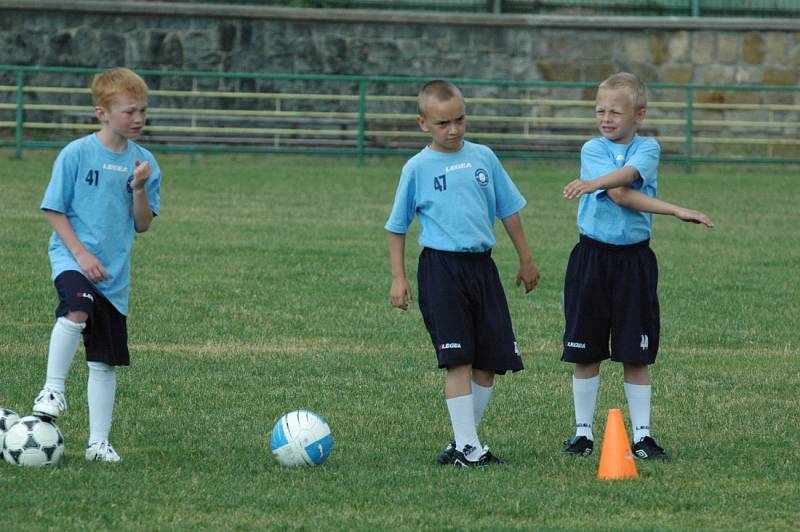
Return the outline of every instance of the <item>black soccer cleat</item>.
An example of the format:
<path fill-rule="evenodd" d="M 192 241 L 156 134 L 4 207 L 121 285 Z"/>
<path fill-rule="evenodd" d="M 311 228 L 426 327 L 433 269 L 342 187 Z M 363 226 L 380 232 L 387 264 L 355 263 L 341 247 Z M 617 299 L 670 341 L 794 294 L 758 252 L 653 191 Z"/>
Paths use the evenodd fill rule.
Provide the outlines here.
<path fill-rule="evenodd" d="M 649 436 L 648 435 L 632 446 L 632 450 L 635 457 L 642 460 L 650 460 L 667 461 L 671 460 L 671 456 L 660 446 L 658 444 L 656 440 Z"/>
<path fill-rule="evenodd" d="M 593 440 L 588 439 L 586 436 L 575 436 L 570 439 L 563 442 L 565 447 L 561 452 L 561 456 L 580 456 L 587 457 L 593 453 Z"/>
<path fill-rule="evenodd" d="M 467 460 L 466 455 L 472 453 L 473 447 L 469 445 L 466 445 L 463 451 L 453 450 L 453 452 L 451 464 L 457 467 L 464 468 L 483 467 L 493 465 L 500 465 L 507 464 L 507 461 L 499 458 L 492 454 L 486 446 L 483 447 L 484 452 L 476 461 Z"/>
<path fill-rule="evenodd" d="M 440 464 L 444 465 L 448 465 L 452 463 L 453 459 L 453 455 L 456 450 L 456 441 L 451 441 L 441 452 L 436 455 L 436 461 Z"/>

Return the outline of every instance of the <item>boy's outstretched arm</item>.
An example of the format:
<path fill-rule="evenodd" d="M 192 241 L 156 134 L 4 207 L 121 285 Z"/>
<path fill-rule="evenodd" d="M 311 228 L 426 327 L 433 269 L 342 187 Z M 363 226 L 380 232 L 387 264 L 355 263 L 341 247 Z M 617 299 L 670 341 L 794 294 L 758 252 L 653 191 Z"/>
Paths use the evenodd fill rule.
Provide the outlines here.
<path fill-rule="evenodd" d="M 518 287 L 523 281 L 525 286 L 525 293 L 528 293 L 536 287 L 539 281 L 540 275 L 538 268 L 534 262 L 526 240 L 520 214 L 516 213 L 501 220 L 517 252 L 519 259 L 519 271 L 516 278 L 516 286 Z"/>
<path fill-rule="evenodd" d="M 608 195 L 613 201 L 619 205 L 630 209 L 657 214 L 665 214 L 674 216 L 683 221 L 704 225 L 710 228 L 714 228 L 714 224 L 708 216 L 701 212 L 675 205 L 659 199 L 648 196 L 636 190 L 626 187 L 612 189 L 608 191 Z"/>
<path fill-rule="evenodd" d="M 578 198 L 584 194 L 589 194 L 601 189 L 608 190 L 620 187 L 624 187 L 636 181 L 640 176 L 639 172 L 634 166 L 625 166 L 602 176 L 589 180 L 585 180 L 577 179 L 570 182 L 564 187 L 563 194 L 566 199 L 574 199 Z"/>
<path fill-rule="evenodd" d="M 407 310 L 409 302 L 413 300 L 411 289 L 405 274 L 404 259 L 404 255 L 405 235 L 391 232 L 388 232 L 389 249 L 391 261 L 392 281 L 389 297 L 392 305 L 403 310 Z"/>

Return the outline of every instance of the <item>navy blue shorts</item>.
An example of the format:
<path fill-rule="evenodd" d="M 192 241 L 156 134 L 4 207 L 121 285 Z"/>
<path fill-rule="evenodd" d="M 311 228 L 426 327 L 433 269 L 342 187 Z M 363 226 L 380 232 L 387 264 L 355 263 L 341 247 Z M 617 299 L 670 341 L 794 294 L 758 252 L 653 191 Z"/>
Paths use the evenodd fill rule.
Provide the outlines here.
<path fill-rule="evenodd" d="M 660 311 L 657 293 L 658 270 L 656 257 L 646 241 L 631 245 L 620 246 L 602 243 L 582 235 L 570 256 L 565 279 L 564 298 L 565 327 L 563 361 L 588 364 L 608 359 L 635 364 L 653 364 L 658 350 L 660 326 Z"/>
<path fill-rule="evenodd" d="M 460 365 L 470 365 L 474 368 L 502 374 L 509 370 L 518 371 L 524 368 L 514 335 L 507 302 L 491 252 L 479 253 L 460 253 L 440 251 L 424 248 L 419 258 L 418 274 L 419 306 L 437 354 L 439 368 Z"/>
<path fill-rule="evenodd" d="M 82 333 L 87 361 L 105 363 L 112 366 L 129 365 L 130 361 L 127 340 L 127 331 L 126 316 L 120 313 L 82 274 L 76 271 L 65 271 L 57 276 L 54 283 L 60 301 L 55 313 L 56 318 L 63 316 L 72 311 L 82 311 L 88 314 L 86 326 Z"/>

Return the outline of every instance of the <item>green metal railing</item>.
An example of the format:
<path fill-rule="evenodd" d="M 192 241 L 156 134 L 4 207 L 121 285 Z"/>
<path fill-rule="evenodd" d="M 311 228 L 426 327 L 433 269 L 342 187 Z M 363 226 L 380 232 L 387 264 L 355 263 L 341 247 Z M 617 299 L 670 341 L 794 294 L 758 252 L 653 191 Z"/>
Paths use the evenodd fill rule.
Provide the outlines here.
<path fill-rule="evenodd" d="M 427 140 L 414 124 L 417 88 L 430 78 L 145 70 L 138 72 L 152 85 L 147 133 L 140 141 L 154 151 L 296 153 L 354 156 L 360 164 L 368 156 L 414 154 Z M 800 163 L 800 141 L 796 133 L 800 112 L 799 87 L 714 84 L 653 84 L 649 84 L 650 102 L 642 134 L 658 137 L 664 159 L 682 162 L 688 168 L 698 162 Z M 468 138 L 489 144 L 503 157 L 534 158 L 578 158 L 581 143 L 597 134 L 593 117 L 595 83 L 454 79 L 468 98 Z M 18 158 L 27 149 L 60 149 L 79 132 L 96 130 L 88 87 L 97 69 L 0 65 L 0 146 L 13 147 Z"/>

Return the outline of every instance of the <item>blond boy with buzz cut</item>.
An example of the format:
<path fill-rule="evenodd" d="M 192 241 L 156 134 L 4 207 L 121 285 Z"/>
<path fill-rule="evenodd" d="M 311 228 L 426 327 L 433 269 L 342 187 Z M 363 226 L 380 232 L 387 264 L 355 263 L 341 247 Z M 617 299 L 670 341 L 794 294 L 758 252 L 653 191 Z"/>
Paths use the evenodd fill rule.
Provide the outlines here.
<path fill-rule="evenodd" d="M 660 148 L 655 139 L 638 136 L 637 131 L 646 116 L 647 99 L 645 85 L 635 75 L 623 72 L 611 76 L 599 85 L 596 100 L 596 124 L 601 136 L 591 139 L 581 149 L 581 177 L 567 184 L 563 192 L 565 199 L 580 199 L 577 217 L 580 239 L 570 255 L 566 273 L 564 293 L 565 330 L 562 360 L 575 364 L 572 381 L 576 424 L 576 434 L 564 443 L 563 455 L 589 456 L 593 450 L 593 418 L 600 381 L 599 370 L 601 362 L 607 358 L 623 363 L 624 384 L 633 430 L 633 454 L 641 460 L 669 460 L 670 456 L 650 434 L 651 384 L 649 366 L 655 362 L 659 344 L 660 310 L 657 294 L 658 269 L 655 255 L 649 246 L 653 214 L 669 214 L 681 220 L 713 227 L 711 220 L 705 214 L 655 199 Z"/>
<path fill-rule="evenodd" d="M 135 142 L 145 125 L 148 89 L 143 79 L 127 68 L 114 68 L 96 75 L 92 85 L 95 114 L 100 124 L 99 131 L 70 143 L 57 156 L 41 206 L 53 231 L 49 243 L 52 277 L 59 299 L 49 345 L 46 380 L 43 388 L 34 401 L 33 414 L 46 418 L 56 418 L 66 409 L 65 382 L 82 337 L 89 369 L 87 391 L 90 433 L 85 458 L 92 461 L 117 462 L 121 458 L 108 441 L 116 394 L 116 366 L 129 365 L 126 321 L 130 280 L 131 253 L 134 235 L 148 230 L 154 217 L 159 213 L 161 172 L 152 154 Z"/>
<path fill-rule="evenodd" d="M 497 217 L 501 220 L 518 254 L 520 264 L 515 285 L 524 283 L 526 293 L 534 289 L 540 277 L 527 244 L 519 212 L 526 202 L 491 149 L 465 140 L 466 115 L 463 94 L 454 84 L 442 80 L 434 80 L 424 85 L 418 96 L 418 126 L 432 138 L 430 144 L 407 162 L 403 168 L 391 213 L 385 227 L 388 232 L 392 274 L 390 303 L 405 311 L 413 297 L 404 266 L 405 234 L 416 215 L 420 225 L 419 245 L 423 246 L 418 265 L 419 306 L 436 352 L 439 368 L 446 368 L 445 396 L 454 438 L 436 458 L 439 464 L 472 467 L 504 463 L 480 443 L 477 430 L 493 391 L 495 374 L 523 370 L 523 364 L 512 328 L 507 302 L 491 252 L 496 242 L 493 227 Z"/>

